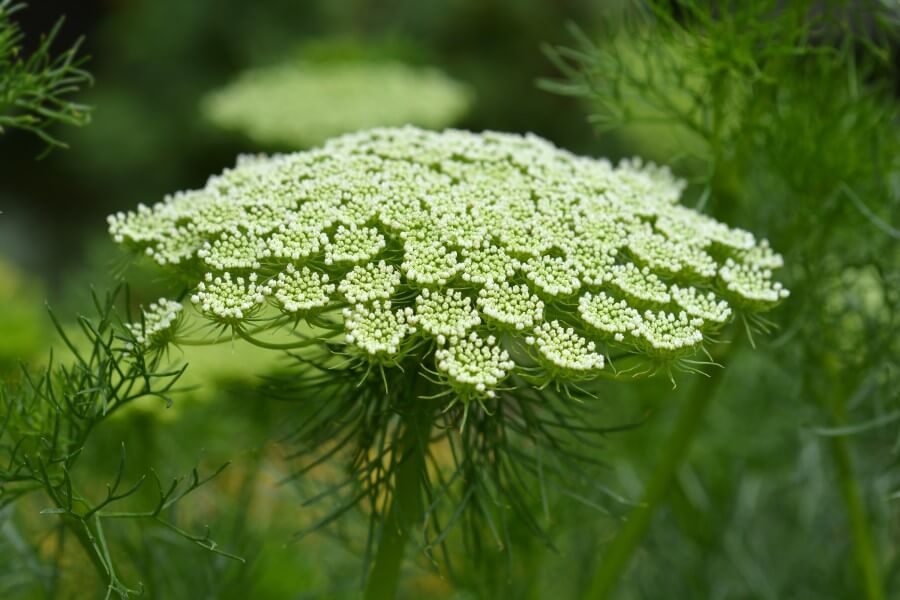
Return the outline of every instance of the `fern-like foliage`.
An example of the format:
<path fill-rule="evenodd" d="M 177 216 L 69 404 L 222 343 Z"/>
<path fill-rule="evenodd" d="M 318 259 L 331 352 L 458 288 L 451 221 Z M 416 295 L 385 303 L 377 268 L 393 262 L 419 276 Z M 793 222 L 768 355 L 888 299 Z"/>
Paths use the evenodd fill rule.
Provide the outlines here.
<path fill-rule="evenodd" d="M 90 437 L 106 419 L 141 398 L 156 398 L 167 404 L 185 367 L 166 369 L 164 355 L 143 353 L 139 342 L 117 321 L 114 309 L 118 293 L 112 293 L 103 298 L 94 295 L 98 318 L 78 318 L 78 340 L 54 318 L 58 332 L 73 358 L 70 364 L 53 363 L 35 374 L 23 368 L 20 379 L 0 384 L 0 507 L 15 507 L 27 497 L 39 494 L 46 505 L 41 514 L 59 519 L 56 544 L 62 547 L 64 537 L 72 536 L 87 554 L 107 589 L 107 596 L 129 597 L 140 592 L 122 581 L 115 548 L 111 548 L 104 531 L 109 524 L 125 519 L 153 521 L 191 542 L 208 550 L 236 559 L 241 559 L 218 548 L 208 533 L 193 533 L 180 528 L 172 518 L 172 508 L 186 496 L 221 473 L 226 465 L 203 477 L 195 467 L 189 476 L 163 482 L 154 471 L 148 477 L 157 490 L 156 500 L 144 510 L 122 510 L 119 505 L 149 482 L 147 474 L 134 481 L 125 481 L 126 457 L 123 444 L 117 469 L 103 493 L 83 489 L 75 470 Z"/>
<path fill-rule="evenodd" d="M 0 0 L 0 134 L 7 128 L 15 128 L 31 132 L 51 147 L 65 147 L 64 143 L 48 130 L 55 123 L 79 126 L 87 124 L 90 118 L 90 107 L 71 100 L 71 96 L 92 83 L 91 75 L 82 67 L 86 59 L 80 54 L 81 40 L 59 54 L 54 54 L 52 48 L 63 23 L 61 18 L 46 35 L 42 36 L 37 46 L 29 56 L 25 56 L 23 49 L 24 34 L 13 18 L 16 13 L 25 8 L 25 4 L 9 0 Z"/>
<path fill-rule="evenodd" d="M 671 162 L 694 183 L 688 193 L 715 216 L 763 232 L 785 255 L 785 280 L 795 298 L 784 310 L 786 328 L 769 355 L 792 374 L 802 396 L 813 400 L 831 426 L 816 430 L 832 438 L 841 491 L 847 501 L 865 597 L 880 599 L 883 587 L 875 547 L 866 531 L 884 529 L 866 522 L 865 499 L 871 503 L 873 515 L 882 513 L 880 487 L 860 490 L 855 477 L 882 475 L 894 462 L 893 433 L 878 430 L 895 422 L 900 408 L 897 380 L 900 361 L 900 251 L 900 195 L 896 184 L 900 168 L 899 106 L 893 87 L 896 75 L 890 56 L 900 32 L 896 7 L 884 2 L 780 2 L 769 0 L 718 3 L 696 0 L 628 2 L 626 10 L 609 16 L 596 34 L 573 28 L 574 45 L 545 49 L 564 77 L 540 84 L 551 91 L 583 98 L 601 135 Z M 861 434 L 866 459 L 853 467 L 845 436 Z M 778 393 L 761 381 L 759 394 Z M 809 595 L 787 587 L 779 595 Z M 898 487 L 896 473 L 890 486 Z"/>
<path fill-rule="evenodd" d="M 879 382 L 888 383 L 898 355 L 898 252 L 900 199 L 895 180 L 900 170 L 899 107 L 888 84 L 890 45 L 898 34 L 897 15 L 878 2 L 863 3 L 854 10 L 843 3 L 817 3 L 739 2 L 714 11 L 709 3 L 687 0 L 674 3 L 640 2 L 618 19 L 610 19 L 598 42 L 574 29 L 578 46 L 546 49 L 567 79 L 542 83 L 547 89 L 586 98 L 599 131 L 614 133 L 635 144 L 644 144 L 651 134 L 655 152 L 679 163 L 693 178 L 695 198 L 718 218 L 736 219 L 769 233 L 769 239 L 786 254 L 788 284 L 798 299 L 787 308 L 792 326 L 784 333 L 787 351 L 800 348 L 818 364 L 828 364 L 835 374 L 845 370 L 859 386 L 876 370 Z"/>

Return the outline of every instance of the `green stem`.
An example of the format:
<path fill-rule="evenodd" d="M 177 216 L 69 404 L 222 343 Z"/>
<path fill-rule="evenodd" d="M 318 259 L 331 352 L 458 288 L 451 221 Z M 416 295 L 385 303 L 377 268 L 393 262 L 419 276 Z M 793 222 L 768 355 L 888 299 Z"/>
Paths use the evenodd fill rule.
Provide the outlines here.
<path fill-rule="evenodd" d="M 836 467 L 839 485 L 846 509 L 853 542 L 853 553 L 862 578 L 863 597 L 869 600 L 885 600 L 883 583 L 874 543 L 871 536 L 868 516 L 858 481 L 855 477 L 850 445 L 846 436 L 835 436 L 830 439 L 831 452 Z M 830 416 L 834 427 L 842 427 L 847 424 L 844 395 L 838 393 L 833 395 L 829 403 Z M 840 390 L 839 384 L 835 389 Z"/>
<path fill-rule="evenodd" d="M 82 520 L 74 518 L 70 516 L 64 516 L 62 519 L 66 527 L 74 536 L 82 547 L 93 565 L 96 572 L 104 586 L 108 586 L 112 580 L 112 576 L 97 547 L 87 530 L 87 524 Z"/>
<path fill-rule="evenodd" d="M 425 402 L 418 406 L 417 395 L 412 391 L 412 402 L 408 407 L 412 412 L 405 416 L 404 430 L 399 445 L 400 461 L 393 476 L 394 481 L 391 505 L 385 517 L 372 570 L 367 580 L 364 595 L 365 600 L 390 600 L 396 597 L 405 549 L 413 529 L 421 524 L 425 512 L 421 492 L 421 483 L 426 474 L 426 453 L 432 425 L 432 415 Z M 413 391 L 417 382 L 413 381 L 409 383 Z"/>
<path fill-rule="evenodd" d="M 714 395 L 721 379 L 723 369 L 716 369 L 706 385 L 699 384 L 682 407 L 673 431 L 663 447 L 660 461 L 646 485 L 640 505 L 632 511 L 604 555 L 599 568 L 594 575 L 589 587 L 588 598 L 604 599 L 610 596 L 648 530 L 653 516 L 666 497 L 702 420 L 709 402 Z"/>

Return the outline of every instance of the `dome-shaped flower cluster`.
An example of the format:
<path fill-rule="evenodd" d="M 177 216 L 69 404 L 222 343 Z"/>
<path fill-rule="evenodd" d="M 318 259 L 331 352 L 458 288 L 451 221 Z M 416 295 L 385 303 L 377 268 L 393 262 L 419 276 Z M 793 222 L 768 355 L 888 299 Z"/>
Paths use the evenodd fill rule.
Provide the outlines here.
<path fill-rule="evenodd" d="M 142 321 L 133 323 L 127 323 L 125 326 L 134 337 L 135 341 L 140 344 L 157 345 L 166 341 L 182 315 L 183 307 L 181 303 L 164 298 L 160 298 L 157 302 L 152 303 L 142 311 Z"/>
<path fill-rule="evenodd" d="M 625 340 L 625 334 L 631 333 L 637 329 L 641 321 L 641 316 L 639 311 L 633 308 L 624 300 L 617 300 L 602 291 L 595 295 L 588 291 L 579 298 L 579 313 L 584 322 L 596 330 L 601 336 L 612 335 L 616 341 L 621 342 Z"/>
<path fill-rule="evenodd" d="M 470 297 L 464 296 L 460 290 L 453 290 L 448 292 L 440 291 L 432 291 L 425 287 L 416 299 L 414 320 L 416 324 L 429 333 L 437 337 L 439 343 L 443 343 L 446 337 L 465 337 L 466 332 L 481 323 L 480 316 L 474 308 Z"/>
<path fill-rule="evenodd" d="M 536 346 L 542 359 L 550 363 L 551 369 L 563 371 L 567 376 L 588 374 L 604 367 L 604 357 L 595 352 L 596 344 L 592 341 L 587 340 L 577 333 L 573 327 L 565 327 L 556 320 L 550 322 L 546 322 L 534 328 L 534 335 L 526 337 L 527 344 Z"/>
<path fill-rule="evenodd" d="M 630 353 L 663 362 L 696 354 L 705 339 L 738 314 L 772 309 L 788 293 L 771 275 L 783 260 L 764 241 L 677 204 L 684 185 L 664 168 L 629 160 L 615 166 L 606 161 L 575 156 L 535 136 L 449 131 L 438 133 L 408 127 L 366 131 L 337 138 L 314 150 L 269 158 L 243 157 L 236 167 L 210 179 L 204 189 L 174 195 L 155 205 L 108 218 L 113 238 L 184 274 L 208 272 L 190 298 L 204 317 L 237 327 L 272 307 L 288 315 L 331 313 L 343 323 L 347 348 L 383 365 L 397 364 L 413 348 L 458 392 L 486 398 L 518 365 L 559 378 L 593 376 L 604 372 L 604 355 Z"/>
<path fill-rule="evenodd" d="M 545 304 L 524 284 L 510 284 L 507 280 L 500 283 L 489 281 L 479 290 L 477 303 L 483 313 L 490 319 L 500 324 L 512 327 L 519 331 L 527 331 L 543 320 Z"/>
<path fill-rule="evenodd" d="M 247 71 L 223 88 L 208 95 L 202 103 L 203 112 L 211 122 L 224 129 L 240 132 L 262 146 L 295 149 L 312 147 L 331 137 L 355 130 L 378 126 L 397 126 L 409 124 L 436 129 L 451 125 L 466 113 L 472 101 L 472 93 L 467 86 L 432 68 L 419 68 L 393 62 L 376 63 L 364 62 L 300 62 L 283 64 Z"/>
<path fill-rule="evenodd" d="M 232 273 L 226 272 L 219 276 L 215 276 L 211 273 L 207 273 L 204 280 L 197 284 L 197 290 L 191 297 L 192 302 L 200 312 L 212 319 L 235 323 L 250 317 L 264 305 L 267 297 L 273 293 L 271 284 L 259 283 L 257 273 L 252 273 L 246 278 L 242 276 L 232 277 Z"/>
<path fill-rule="evenodd" d="M 336 286 L 330 283 L 328 274 L 315 271 L 306 266 L 297 269 L 293 264 L 288 264 L 284 271 L 280 272 L 274 282 L 274 296 L 284 310 L 292 313 L 306 311 L 327 306 L 331 300 L 331 296 Z"/>
<path fill-rule="evenodd" d="M 348 344 L 352 344 L 365 351 L 371 358 L 380 362 L 391 363 L 398 353 L 403 339 L 416 331 L 413 321 L 413 311 L 410 307 L 394 309 L 391 302 L 377 300 L 368 305 L 360 304 L 343 310 L 344 323 L 347 333 L 345 338 Z"/>
<path fill-rule="evenodd" d="M 649 355 L 661 358 L 673 358 L 691 353 L 694 347 L 703 341 L 703 334 L 701 330 L 703 319 L 689 317 L 686 312 L 682 311 L 677 314 L 663 311 L 655 312 L 647 309 L 643 314 L 635 332 L 638 336 L 639 344 Z"/>
<path fill-rule="evenodd" d="M 398 270 L 381 259 L 378 263 L 372 262 L 367 264 L 354 266 L 341 282 L 338 289 L 348 302 L 352 304 L 360 303 L 364 304 L 377 299 L 389 299 L 401 283 L 401 276 Z"/>
<path fill-rule="evenodd" d="M 497 339 L 491 335 L 485 338 L 480 337 L 477 333 L 473 332 L 467 336 L 459 338 L 454 337 L 449 340 L 449 345 L 438 348 L 435 353 L 436 365 L 439 371 L 446 374 L 450 383 L 463 398 L 484 396 L 489 398 L 495 395 L 495 388 L 516 365 L 510 359 L 508 353 L 497 345 Z"/>
<path fill-rule="evenodd" d="M 772 270 L 753 263 L 741 263 L 729 258 L 719 271 L 719 276 L 724 284 L 724 292 L 736 303 L 740 305 L 755 308 L 762 308 L 776 303 L 789 295 L 789 291 L 785 289 L 780 282 L 772 281 Z"/>

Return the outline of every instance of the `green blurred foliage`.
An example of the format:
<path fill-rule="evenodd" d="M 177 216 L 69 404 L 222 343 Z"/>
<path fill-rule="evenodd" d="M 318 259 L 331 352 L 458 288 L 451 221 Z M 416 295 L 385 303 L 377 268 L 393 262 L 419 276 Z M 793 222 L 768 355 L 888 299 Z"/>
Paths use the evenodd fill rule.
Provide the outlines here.
<path fill-rule="evenodd" d="M 219 128 L 242 135 L 260 148 L 294 150 L 311 148 L 339 135 L 373 127 L 416 125 L 433 129 L 442 129 L 455 123 L 473 102 L 471 91 L 466 85 L 447 77 L 444 73 L 431 67 L 414 67 L 393 61 L 340 61 L 336 58 L 322 64 L 300 58 L 265 68 L 245 71 L 223 88 L 215 90 L 202 99 L 203 116 Z"/>
<path fill-rule="evenodd" d="M 41 35 L 32 49 L 26 49 L 25 36 L 16 19 L 16 14 L 26 8 L 26 4 L 9 0 L 0 0 L 0 135 L 8 128 L 19 129 L 35 136 L 47 145 L 47 151 L 54 147 L 65 147 L 65 144 L 48 131 L 53 124 L 81 126 L 90 122 L 90 108 L 73 100 L 70 97 L 91 83 L 91 75 L 80 67 L 86 60 L 80 53 L 81 40 L 57 55 L 52 50 L 63 21 L 59 19 L 49 32 Z"/>
<path fill-rule="evenodd" d="M 900 214 L 900 136 L 894 62 L 899 15 L 883 2 L 740 2 L 716 10 L 707 2 L 688 1 L 635 3 L 632 9 L 606 18 L 598 34 L 575 31 L 575 47 L 548 51 L 567 79 L 543 83 L 550 90 L 584 98 L 602 142 L 671 163 L 692 180 L 697 205 L 716 217 L 763 234 L 785 255 L 785 283 L 793 295 L 776 316 L 780 330 L 751 357 L 744 350 L 729 357 L 726 378 L 666 510 L 659 518 L 620 590 L 622 598 L 650 598 L 662 587 L 677 597 L 893 597 L 897 592 L 897 469 L 900 345 L 900 230 L 897 219 Z M 634 437 L 653 436 L 653 424 Z"/>
<path fill-rule="evenodd" d="M 36 355 L 43 352 L 48 341 L 46 315 L 43 306 L 43 291 L 39 283 L 23 273 L 12 264 L 0 258 L 0 374 L 5 374 L 17 368 L 17 364 L 21 361 L 27 362 Z"/>

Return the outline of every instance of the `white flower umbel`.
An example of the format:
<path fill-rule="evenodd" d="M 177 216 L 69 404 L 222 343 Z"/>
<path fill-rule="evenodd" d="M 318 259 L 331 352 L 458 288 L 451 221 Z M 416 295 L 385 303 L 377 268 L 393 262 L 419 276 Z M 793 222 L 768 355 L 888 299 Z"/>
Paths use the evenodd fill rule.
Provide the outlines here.
<path fill-rule="evenodd" d="M 374 300 L 382 300 L 389 299 L 402 282 L 400 272 L 395 268 L 382 260 L 377 263 L 369 263 L 363 266 L 355 266 L 339 284 L 338 289 L 350 304 L 364 303 Z"/>
<path fill-rule="evenodd" d="M 490 398 L 495 396 L 494 390 L 515 366 L 508 353 L 499 346 L 494 335 L 483 338 L 475 332 L 471 332 L 468 336 L 451 338 L 445 347 L 438 348 L 435 353 L 435 360 L 438 371 L 446 376 L 451 384 L 465 400 L 470 396 Z"/>
<path fill-rule="evenodd" d="M 531 292 L 525 284 L 513 285 L 505 281 L 501 283 L 488 282 L 480 291 L 477 301 L 478 306 L 484 314 L 493 320 L 521 331 L 530 329 L 537 323 L 543 320 L 544 302 Z"/>
<path fill-rule="evenodd" d="M 196 291 L 191 297 L 191 301 L 198 310 L 212 319 L 217 320 L 238 322 L 248 318 L 265 303 L 267 297 L 272 294 L 272 289 L 269 285 L 258 283 L 258 277 L 256 273 L 252 273 L 246 278 L 239 276 L 233 278 L 229 271 L 219 276 L 215 276 L 211 273 L 207 273 L 203 281 L 198 284 Z"/>
<path fill-rule="evenodd" d="M 139 344 L 145 344 L 154 345 L 163 344 L 167 341 L 182 315 L 183 306 L 178 302 L 161 298 L 156 302 L 152 303 L 142 311 L 142 322 L 130 323 L 125 325 Z"/>
<path fill-rule="evenodd" d="M 651 356 L 664 359 L 671 359 L 693 353 L 704 340 L 701 330 L 703 319 L 689 317 L 687 313 L 683 311 L 677 314 L 663 311 L 656 312 L 648 310 L 643 313 L 641 321 L 635 331 L 640 342 L 639 346 Z"/>
<path fill-rule="evenodd" d="M 468 87 L 433 69 L 408 66 L 399 63 L 345 62 L 310 63 L 296 62 L 248 71 L 227 86 L 211 94 L 204 100 L 202 108 L 211 121 L 223 128 L 241 132 L 261 145 L 299 149 L 317 144 L 332 136 L 369 127 L 411 124 L 432 128 L 449 126 L 466 112 L 472 101 L 472 95 Z"/>
<path fill-rule="evenodd" d="M 471 299 L 457 290 L 439 291 L 433 292 L 426 288 L 419 295 L 416 299 L 414 322 L 422 329 L 435 336 L 442 342 L 448 336 L 464 337 L 467 331 L 480 324 L 481 320 L 477 312 L 472 305 Z"/>
<path fill-rule="evenodd" d="M 408 518 L 398 535 L 380 535 L 366 598 L 393 598 L 401 561 L 380 559 L 402 557 L 410 525 L 430 520 L 431 506 L 406 515 L 427 490 L 453 483 L 441 504 L 450 503 L 459 518 L 458 499 L 475 498 L 500 518 L 511 498 L 495 500 L 492 490 L 519 490 L 518 474 L 502 468 L 484 496 L 466 476 L 470 465 L 501 465 L 518 441 L 533 449 L 567 447 L 572 436 L 598 428 L 595 417 L 581 422 L 580 406 L 598 406 L 599 378 L 623 380 L 665 373 L 699 371 L 695 355 L 704 349 L 704 321 L 687 311 L 716 319 L 738 310 L 747 330 L 767 323 L 753 312 L 770 309 L 785 293 L 761 264 L 774 262 L 749 233 L 731 228 L 677 204 L 685 185 L 665 168 L 630 159 L 619 163 L 573 155 L 536 136 L 405 127 L 360 131 L 330 140 L 319 148 L 287 155 L 242 157 L 235 167 L 209 179 L 205 187 L 109 220 L 114 238 L 165 265 L 180 288 L 201 269 L 213 270 L 190 297 L 201 316 L 219 326 L 192 328 L 209 336 L 199 340 L 176 336 L 176 344 L 237 341 L 289 353 L 298 372 L 262 389 L 300 395 L 319 405 L 305 412 L 297 440 L 324 458 L 339 452 L 353 458 L 348 480 L 365 488 L 340 513 L 369 498 L 388 498 L 371 509 L 372 532 L 401 512 Z M 324 88 L 252 95 L 244 107 L 272 132 L 325 124 L 345 99 L 340 90 Z M 435 480 L 432 450 L 449 441 L 455 448 L 447 479 Z M 378 78 L 365 85 L 363 104 L 376 112 L 394 108 L 380 95 L 387 82 Z M 702 404 L 692 399 L 674 436 L 693 426 Z M 309 96 L 322 93 L 328 101 L 299 119 L 288 106 L 309 106 Z M 427 98 L 427 89 L 407 88 L 403 100 Z M 430 526 L 419 532 L 434 543 L 444 530 Z M 275 341 L 268 336 L 288 330 L 295 334 Z M 617 368 L 604 368 L 608 356 Z"/>
<path fill-rule="evenodd" d="M 621 342 L 625 339 L 625 335 L 634 332 L 640 324 L 641 318 L 639 311 L 629 306 L 625 300 L 617 300 L 604 292 L 600 292 L 596 295 L 588 292 L 579 298 L 579 314 L 585 323 L 602 333 L 613 336 L 615 341 Z"/>
<path fill-rule="evenodd" d="M 279 273 L 274 283 L 274 295 L 285 311 L 293 313 L 306 311 L 327 306 L 335 289 L 335 285 L 330 283 L 328 274 L 315 272 L 304 266 L 298 269 L 292 264 L 288 264 L 285 270 Z"/>
<path fill-rule="evenodd" d="M 270 315 L 273 328 L 308 315 L 311 325 L 328 331 L 322 343 L 331 356 L 343 326 L 356 356 L 384 364 L 404 359 L 406 349 L 451 351 L 448 340 L 486 339 L 494 330 L 505 330 L 492 347 L 510 351 L 530 336 L 546 345 L 541 360 L 559 359 L 573 376 L 594 372 L 551 352 L 557 342 L 585 360 L 600 349 L 587 350 L 588 340 L 596 339 L 644 357 L 679 359 L 699 350 L 703 331 L 712 334 L 739 313 L 742 317 L 773 308 L 787 293 L 770 272 L 783 261 L 765 242 L 677 203 L 684 186 L 665 169 L 637 161 L 619 163 L 575 156 L 537 137 L 449 130 L 439 133 L 408 127 L 363 131 L 333 139 L 320 148 L 286 155 L 241 157 L 236 166 L 210 178 L 204 189 L 168 195 L 162 202 L 108 218 L 112 237 L 175 272 L 177 281 L 211 271 L 190 295 L 202 316 L 241 329 L 266 304 L 283 314 Z M 437 338 L 438 344 L 422 343 L 423 338 Z M 556 319 L 568 325 L 543 325 Z"/>
<path fill-rule="evenodd" d="M 763 310 L 775 305 L 781 300 L 789 296 L 789 291 L 783 287 L 781 283 L 772 280 L 772 270 L 749 264 L 741 264 L 729 258 L 719 270 L 719 277 L 725 285 L 725 290 L 731 300 L 741 305 L 753 308 L 757 310 Z"/>
<path fill-rule="evenodd" d="M 351 308 L 346 308 L 343 312 L 347 343 L 362 349 L 373 358 L 382 362 L 393 362 L 400 350 L 400 346 L 404 338 L 416 330 L 410 321 L 414 311 L 409 307 L 394 310 L 390 301 L 376 301 L 369 305 L 357 304 Z"/>
<path fill-rule="evenodd" d="M 526 337 L 526 343 L 536 347 L 542 361 L 554 372 L 572 377 L 581 377 L 604 367 L 604 357 L 595 351 L 595 343 L 586 339 L 577 333 L 573 327 L 565 327 L 558 321 L 554 320 L 535 327 L 533 336 Z"/>

